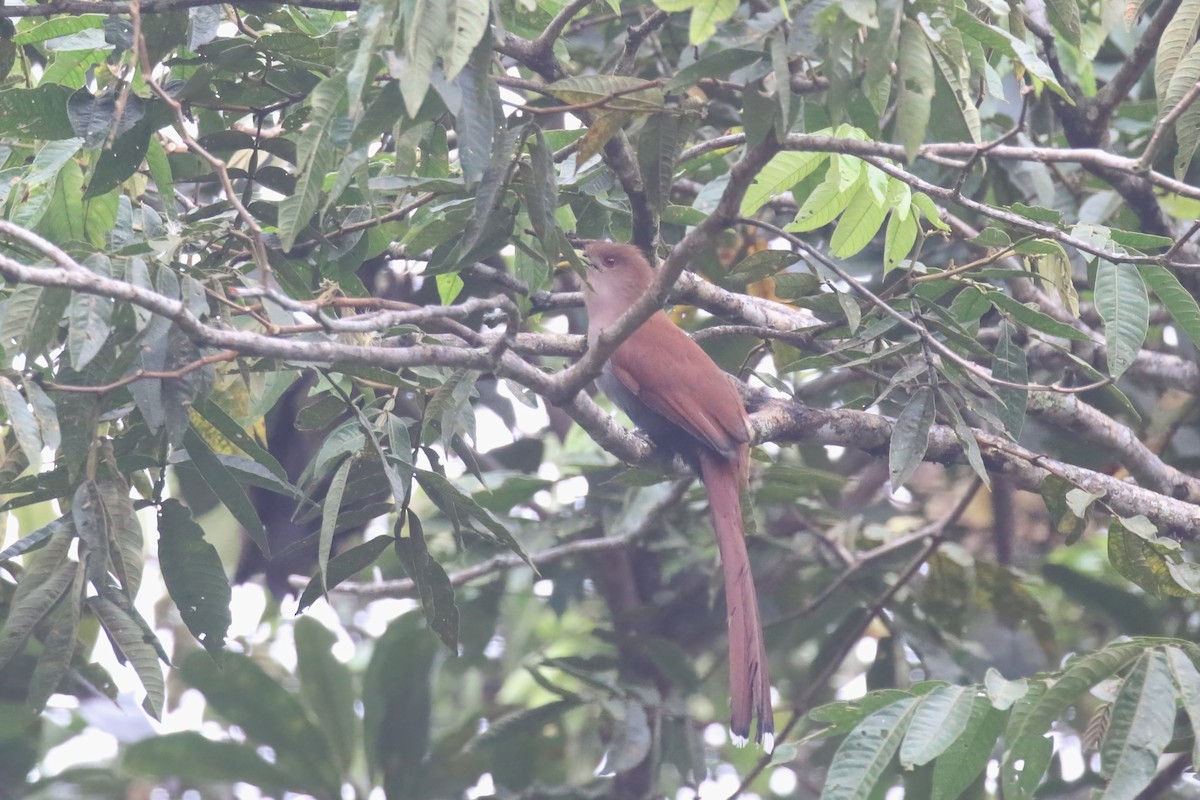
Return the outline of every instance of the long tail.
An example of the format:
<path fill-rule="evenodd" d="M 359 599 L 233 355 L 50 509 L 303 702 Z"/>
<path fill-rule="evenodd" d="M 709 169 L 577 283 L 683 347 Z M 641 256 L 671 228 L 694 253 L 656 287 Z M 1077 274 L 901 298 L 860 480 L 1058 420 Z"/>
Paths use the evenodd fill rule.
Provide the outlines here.
<path fill-rule="evenodd" d="M 731 704 L 731 728 L 735 743 L 741 746 L 748 742 L 752 719 L 757 715 L 758 723 L 755 739 L 769 753 L 774 744 L 769 674 L 759 611 L 744 535 L 740 495 L 747 455 L 743 449 L 738 460 L 729 460 L 711 452 L 700 452 L 701 477 L 708 491 L 712 520 L 722 561 L 728 616 L 729 660 Z"/>

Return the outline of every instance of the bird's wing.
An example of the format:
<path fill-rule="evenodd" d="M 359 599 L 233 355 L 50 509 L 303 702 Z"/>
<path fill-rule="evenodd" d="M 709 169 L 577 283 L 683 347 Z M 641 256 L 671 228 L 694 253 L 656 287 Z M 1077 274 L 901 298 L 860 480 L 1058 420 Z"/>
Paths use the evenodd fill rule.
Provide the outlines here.
<path fill-rule="evenodd" d="M 655 315 L 619 347 L 610 360 L 614 376 L 646 406 L 721 454 L 732 458 L 740 445 L 749 440 L 745 411 L 737 392 L 726 376 L 705 352 L 661 313 Z"/>

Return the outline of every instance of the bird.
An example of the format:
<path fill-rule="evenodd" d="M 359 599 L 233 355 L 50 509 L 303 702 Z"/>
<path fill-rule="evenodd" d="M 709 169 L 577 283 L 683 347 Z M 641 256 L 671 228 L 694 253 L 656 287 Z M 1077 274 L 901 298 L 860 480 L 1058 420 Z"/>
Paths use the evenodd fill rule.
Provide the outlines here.
<path fill-rule="evenodd" d="M 757 599 L 745 540 L 741 496 L 748 484 L 749 448 L 752 431 L 746 410 L 732 381 L 693 340 L 658 309 L 614 350 L 597 382 L 603 391 L 657 446 L 681 457 L 699 476 L 708 493 L 711 520 L 721 559 L 726 599 L 729 644 L 730 728 L 736 746 L 748 744 L 752 719 L 757 718 L 755 741 L 769 753 L 773 748 L 774 734 L 768 666 Z M 586 242 L 582 253 L 587 267 L 582 292 L 588 317 L 588 347 L 594 348 L 598 339 L 653 284 L 654 270 L 637 246 L 606 241 Z"/>

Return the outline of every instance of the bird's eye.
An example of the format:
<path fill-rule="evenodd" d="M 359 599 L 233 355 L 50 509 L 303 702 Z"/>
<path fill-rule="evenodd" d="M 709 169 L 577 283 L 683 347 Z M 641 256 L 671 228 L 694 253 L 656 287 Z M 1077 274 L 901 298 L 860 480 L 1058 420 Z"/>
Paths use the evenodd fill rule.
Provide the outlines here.
<path fill-rule="evenodd" d="M 612 256 L 608 256 L 603 259 L 604 265 L 608 267 L 613 267 L 616 263 L 616 258 Z"/>

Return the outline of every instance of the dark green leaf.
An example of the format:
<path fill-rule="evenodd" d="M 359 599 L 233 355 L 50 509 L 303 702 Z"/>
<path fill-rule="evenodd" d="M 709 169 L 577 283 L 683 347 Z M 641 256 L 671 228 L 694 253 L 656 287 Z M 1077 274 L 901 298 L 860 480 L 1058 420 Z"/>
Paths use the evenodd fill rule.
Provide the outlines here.
<path fill-rule="evenodd" d="M 250 658 L 238 653 L 226 652 L 219 667 L 208 655 L 197 651 L 185 658 L 180 670 L 184 680 L 203 694 L 211 709 L 231 723 L 239 726 L 250 741 L 270 746 L 275 752 L 276 766 L 307 792 L 328 797 L 339 797 L 341 781 L 327 737 L 308 715 L 297 699 Z"/>
<path fill-rule="evenodd" d="M 928 445 L 929 434 L 935 418 L 935 403 L 933 390 L 927 386 L 920 386 L 914 393 L 894 423 L 889 451 L 889 478 L 894 491 L 903 486 L 924 458 Z"/>
<path fill-rule="evenodd" d="M 129 746 L 124 752 L 121 763 L 123 768 L 134 775 L 164 779 L 173 779 L 195 785 L 244 783 L 254 786 L 267 793 L 278 793 L 289 789 L 300 793 L 310 788 L 295 776 L 259 756 L 252 747 L 227 741 L 214 741 L 190 730 L 147 737 Z"/>
<path fill-rule="evenodd" d="M 153 633 L 132 607 L 123 607 L 117 601 L 124 596 L 112 593 L 112 599 L 102 596 L 93 596 L 88 599 L 88 605 L 100 620 L 115 650 L 133 666 L 147 694 L 142 706 L 154 719 L 160 719 L 165 697 L 165 686 L 160 663 L 161 647 Z"/>
<path fill-rule="evenodd" d="M 270 556 L 270 550 L 265 530 L 256 510 L 246 494 L 244 486 L 214 454 L 202 437 L 194 428 L 189 428 L 182 440 L 200 476 L 242 526 L 264 554 Z"/>
<path fill-rule="evenodd" d="M 838 748 L 827 774 L 821 796 L 822 800 L 859 800 L 869 797 L 901 744 L 914 708 L 919 698 L 908 697 L 896 701 L 873 713 L 856 726 Z"/>
<path fill-rule="evenodd" d="M 438 645 L 434 636 L 422 626 L 420 614 L 408 613 L 396 618 L 377 642 L 364 679 L 363 693 L 365 738 L 369 767 L 373 775 L 382 774 L 382 782 L 388 797 L 411 797 L 421 781 L 430 740 L 433 666 Z"/>
<path fill-rule="evenodd" d="M 1159 758 L 1172 738 L 1176 713 L 1174 689 L 1166 655 L 1157 648 L 1143 653 L 1124 680 L 1111 709 L 1108 731 L 1101 749 L 1101 774 L 1110 780 L 1105 796 L 1115 798 L 1135 798 L 1156 777 Z"/>
<path fill-rule="evenodd" d="M 186 625 L 199 642 L 214 656 L 223 650 L 227 631 L 231 621 L 231 589 L 216 549 L 205 540 L 203 530 L 193 520 L 189 511 L 173 498 L 163 502 L 159 517 L 159 560 L 164 582 Z"/>
<path fill-rule="evenodd" d="M 378 536 L 339 554 L 330 559 L 325 579 L 330 589 L 374 563 L 378 557 L 393 541 L 392 536 Z M 326 593 L 326 586 L 319 572 L 312 577 L 301 595 L 297 610 L 301 612 Z"/>
<path fill-rule="evenodd" d="M 455 602 L 454 590 L 443 568 L 429 553 L 419 517 L 410 510 L 397 521 L 394 533 L 396 552 L 407 573 L 417 586 L 425 616 L 431 630 L 435 632 L 452 653 L 458 653 L 459 612 Z M 401 526 L 406 519 L 407 525 Z"/>
<path fill-rule="evenodd" d="M 1133 363 L 1145 339 L 1149 321 L 1149 304 L 1145 285 L 1137 269 L 1127 265 L 1119 265 L 1100 259 L 1096 268 L 1095 302 L 1097 310 L 1105 324 L 1106 351 L 1108 358 L 1109 372 L 1114 378 L 1118 377 Z"/>
<path fill-rule="evenodd" d="M 1028 368 L 1024 349 L 1012 340 L 1010 324 L 1003 320 L 1000 327 L 1000 337 L 997 344 L 991 367 L 993 376 L 998 379 L 1018 384 L 1028 383 Z M 994 388 L 1002 403 L 996 410 L 997 415 L 1003 423 L 1006 431 L 1014 440 L 1019 439 L 1023 426 L 1028 400 L 1028 391 L 1020 388 L 998 386 Z"/>
<path fill-rule="evenodd" d="M 339 767 L 344 774 L 352 765 L 359 739 L 359 726 L 354 707 L 355 699 L 352 675 L 348 667 L 332 655 L 336 637 L 312 617 L 306 616 L 298 619 L 294 630 L 301 695 L 324 728 L 332 748 L 337 755 Z"/>

